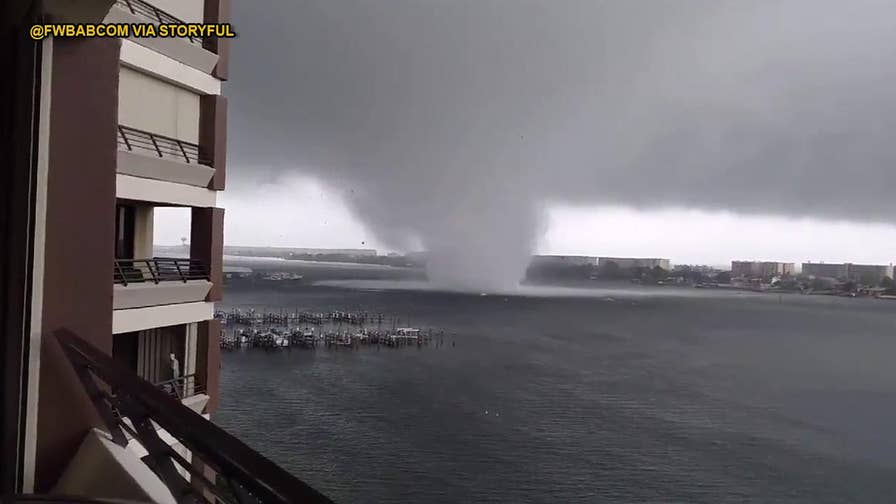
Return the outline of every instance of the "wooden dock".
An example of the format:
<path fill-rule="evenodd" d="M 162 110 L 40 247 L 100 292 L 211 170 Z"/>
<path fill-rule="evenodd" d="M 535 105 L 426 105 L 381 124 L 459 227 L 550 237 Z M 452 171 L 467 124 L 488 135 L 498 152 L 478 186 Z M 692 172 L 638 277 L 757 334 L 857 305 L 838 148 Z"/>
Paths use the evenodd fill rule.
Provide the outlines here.
<path fill-rule="evenodd" d="M 447 335 L 443 330 L 408 327 L 396 327 L 402 318 L 366 312 L 335 311 L 324 313 L 300 312 L 287 313 L 250 310 L 243 311 L 235 309 L 228 312 L 220 311 L 215 315 L 223 324 L 220 346 L 223 350 L 234 350 L 244 348 L 253 348 L 270 350 L 289 349 L 358 349 L 364 347 L 382 347 L 391 348 L 435 346 L 443 346 Z"/>

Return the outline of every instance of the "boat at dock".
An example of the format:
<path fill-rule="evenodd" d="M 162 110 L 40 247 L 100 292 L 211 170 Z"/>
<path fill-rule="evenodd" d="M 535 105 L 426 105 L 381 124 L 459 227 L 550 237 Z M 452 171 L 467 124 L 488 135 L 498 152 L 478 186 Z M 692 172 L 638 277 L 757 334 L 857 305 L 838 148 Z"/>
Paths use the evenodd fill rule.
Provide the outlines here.
<path fill-rule="evenodd" d="M 317 312 L 265 312 L 250 308 L 245 310 L 235 309 L 228 312 L 220 311 L 216 313 L 216 318 L 222 321 L 223 325 L 220 347 L 226 351 L 244 348 L 277 349 L 299 348 L 304 349 L 314 349 L 321 347 L 334 349 L 345 348 L 355 349 L 370 346 L 382 346 L 394 348 L 409 346 L 423 346 L 435 342 L 435 346 L 443 346 L 445 331 L 398 325 L 400 318 L 366 311 L 355 312 L 343 311 Z"/>

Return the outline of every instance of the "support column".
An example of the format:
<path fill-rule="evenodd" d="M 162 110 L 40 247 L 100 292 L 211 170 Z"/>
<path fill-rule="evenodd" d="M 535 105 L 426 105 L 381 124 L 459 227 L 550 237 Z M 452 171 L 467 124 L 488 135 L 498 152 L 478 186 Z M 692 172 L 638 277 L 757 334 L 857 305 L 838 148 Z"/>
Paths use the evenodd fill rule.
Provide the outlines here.
<path fill-rule="evenodd" d="M 207 413 L 212 413 L 217 410 L 219 403 L 220 343 L 221 323 L 217 319 L 198 323 L 197 357 L 196 362 L 197 369 L 196 374 L 200 381 L 205 387 L 206 393 L 210 398 L 206 408 Z"/>
<path fill-rule="evenodd" d="M 108 354 L 112 354 L 113 251 L 116 192 L 118 78 L 120 39 L 53 39 L 51 98 L 49 113 L 49 128 L 44 267 L 41 339 L 41 356 L 37 431 L 36 490 L 42 493 L 50 488 L 73 455 L 90 428 L 101 424 L 95 410 L 59 346 L 51 335 L 57 328 L 69 329 Z"/>
<path fill-rule="evenodd" d="M 205 48 L 217 54 L 218 56 L 218 62 L 212 72 L 213 76 L 221 80 L 227 80 L 229 72 L 229 47 L 230 39 L 224 38 L 210 38 L 206 41 Z M 204 23 L 225 23 L 230 22 L 230 17 L 231 7 L 230 0 L 205 0 L 204 5 Z"/>
<path fill-rule="evenodd" d="M 154 227 L 154 207 L 147 205 L 136 205 L 135 210 L 134 243 L 134 258 L 139 259 L 150 258 L 154 257 L 153 241 Z"/>
<path fill-rule="evenodd" d="M 190 253 L 191 259 L 199 260 L 209 268 L 210 279 L 213 284 L 206 301 L 220 301 L 222 297 L 223 275 L 223 242 L 224 220 L 224 208 L 193 208 L 191 218 L 191 230 Z"/>
<path fill-rule="evenodd" d="M 185 351 L 182 374 L 185 376 L 196 374 L 197 357 L 198 323 L 186 324 L 185 331 Z M 195 382 L 185 383 L 184 397 L 193 395 L 195 388 Z"/>
<path fill-rule="evenodd" d="M 199 131 L 199 141 L 200 157 L 211 162 L 211 167 L 215 169 L 214 174 L 207 188 L 218 191 L 224 190 L 226 177 L 227 106 L 227 100 L 224 96 L 216 95 L 205 95 L 200 98 Z"/>

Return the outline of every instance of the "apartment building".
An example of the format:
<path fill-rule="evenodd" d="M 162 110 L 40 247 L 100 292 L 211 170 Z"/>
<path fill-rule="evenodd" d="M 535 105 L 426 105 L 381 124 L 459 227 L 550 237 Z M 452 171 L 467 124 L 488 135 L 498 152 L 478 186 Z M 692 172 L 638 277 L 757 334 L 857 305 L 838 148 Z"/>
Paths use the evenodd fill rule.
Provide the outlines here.
<path fill-rule="evenodd" d="M 892 279 L 894 274 L 894 267 L 892 264 L 884 265 L 856 264 L 850 263 L 803 263 L 802 268 L 802 275 L 826 278 L 833 278 L 841 280 L 849 280 L 871 286 L 878 285 L 884 278 L 888 278 Z"/>
<path fill-rule="evenodd" d="M 533 255 L 530 264 L 531 267 L 576 267 L 597 266 L 597 258 L 592 256 L 560 255 Z"/>
<path fill-rule="evenodd" d="M 598 266 L 603 268 L 610 263 L 614 263 L 620 268 L 624 270 L 639 268 L 651 269 L 658 267 L 671 272 L 671 262 L 669 259 L 657 258 L 632 258 L 610 257 L 600 257 L 598 260 Z"/>
<path fill-rule="evenodd" d="M 732 261 L 731 266 L 732 276 L 737 277 L 768 279 L 778 276 L 795 275 L 795 267 L 794 263 L 790 263 L 770 261 Z"/>
<path fill-rule="evenodd" d="M 217 403 L 218 345 L 219 325 L 213 320 L 214 303 L 222 297 L 223 209 L 216 207 L 217 193 L 224 189 L 226 168 L 226 100 L 221 94 L 221 81 L 226 79 L 226 52 L 220 53 L 210 39 L 148 39 L 122 40 L 117 56 L 116 116 L 114 250 L 112 340 L 112 355 L 155 384 L 170 379 L 170 355 L 174 355 L 180 371 L 179 381 L 168 386 L 199 412 L 212 413 Z M 198 0 L 116 0 L 103 20 L 108 23 L 135 23 L 218 22 L 221 18 L 221 3 Z M 191 224 L 189 258 L 153 258 L 153 227 L 154 209 L 167 206 L 190 208 Z"/>
<path fill-rule="evenodd" d="M 0 54 L 5 72 L 0 87 L 0 100 L 7 113 L 0 120 L 0 229 L 4 239 L 0 259 L 0 346 L 3 414 L 0 458 L 0 494 L 62 494 L 143 502 L 178 502 L 202 497 L 213 502 L 223 476 L 232 492 L 246 491 L 266 502 L 327 501 L 323 497 L 207 420 L 217 409 L 220 325 L 214 319 L 215 302 L 221 300 L 224 210 L 218 206 L 218 195 L 225 189 L 227 101 L 220 92 L 228 73 L 228 40 L 75 38 L 29 40 L 28 29 L 34 23 L 228 22 L 229 0 L 103 0 L 57 1 L 11 0 L 0 7 Z M 187 208 L 191 221 L 189 257 L 153 257 L 153 214 L 160 207 Z"/>
<path fill-rule="evenodd" d="M 847 279 L 866 285 L 873 286 L 879 285 L 885 278 L 893 279 L 894 269 L 893 265 L 882 265 L 854 264 L 850 263 L 848 266 Z"/>
<path fill-rule="evenodd" d="M 828 278 L 843 279 L 847 279 L 849 268 L 849 264 L 843 263 L 813 263 L 803 263 L 801 271 L 803 275 Z"/>

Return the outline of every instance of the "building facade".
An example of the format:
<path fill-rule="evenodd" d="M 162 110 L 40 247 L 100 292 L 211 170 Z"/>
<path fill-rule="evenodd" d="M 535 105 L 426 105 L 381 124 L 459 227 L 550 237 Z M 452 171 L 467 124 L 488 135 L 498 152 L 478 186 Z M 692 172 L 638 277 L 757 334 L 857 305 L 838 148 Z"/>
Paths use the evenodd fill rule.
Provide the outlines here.
<path fill-rule="evenodd" d="M 888 265 L 848 264 L 847 277 L 850 280 L 868 286 L 877 286 L 886 278 L 893 279 L 894 268 L 892 264 Z"/>
<path fill-rule="evenodd" d="M 658 267 L 671 272 L 671 262 L 669 259 L 655 258 L 630 258 L 608 257 L 600 257 L 598 260 L 598 266 L 602 268 L 607 266 L 610 263 L 615 263 L 620 269 L 627 270 L 639 268 L 651 269 Z"/>
<path fill-rule="evenodd" d="M 848 280 L 871 286 L 879 285 L 884 278 L 888 278 L 893 279 L 894 269 L 894 265 L 878 265 L 843 263 L 803 263 L 802 268 L 802 275 L 826 278 L 833 278 L 841 280 Z"/>
<path fill-rule="evenodd" d="M 801 273 L 806 276 L 822 277 L 827 278 L 844 279 L 848 277 L 848 273 L 849 265 L 845 263 L 813 263 L 803 263 Z"/>
<path fill-rule="evenodd" d="M 28 329 L 18 347 L 10 335 L 4 349 L 8 387 L 18 371 L 18 388 L 5 388 L 4 403 L 10 412 L 3 427 L 16 427 L 18 446 L 5 467 L 16 467 L 13 485 L 23 492 L 56 490 L 85 444 L 85 433 L 98 424 L 95 409 L 53 335 L 60 330 L 71 331 L 150 383 L 155 384 L 207 419 L 217 408 L 220 324 L 213 317 L 222 293 L 223 209 L 218 206 L 218 195 L 225 188 L 227 103 L 220 88 L 228 73 L 228 39 L 47 38 L 39 42 L 27 41 L 28 21 L 132 23 L 229 22 L 229 0 L 118 0 L 44 3 L 16 0 L 8 7 L 22 25 L 3 23 L 4 54 L 15 63 L 2 91 L 4 103 L 15 104 L 3 153 L 9 173 L 5 186 L 10 192 L 4 221 L 9 223 L 6 258 L 22 257 L 29 268 L 18 270 L 8 264 L 2 279 L 11 289 L 20 287 L 24 304 L 6 313 L 5 323 Z M 153 257 L 153 213 L 159 207 L 189 208 L 191 219 L 189 258 Z M 31 152 L 20 149 L 16 142 L 35 146 Z"/>
<path fill-rule="evenodd" d="M 752 261 L 732 261 L 731 266 L 731 273 L 733 277 L 745 277 L 750 278 L 758 274 L 758 262 Z"/>
<path fill-rule="evenodd" d="M 333 249 L 311 248 L 280 247 L 238 246 L 226 246 L 224 252 L 228 255 L 271 257 L 285 257 L 311 255 L 339 255 L 351 257 L 377 257 L 377 249 Z"/>
<path fill-rule="evenodd" d="M 562 255 L 534 255 L 529 266 L 536 267 L 570 267 L 593 266 L 597 266 L 597 258 L 590 256 Z"/>
<path fill-rule="evenodd" d="M 791 263 L 767 261 L 732 261 L 731 266 L 732 276 L 756 279 L 770 279 L 775 277 L 795 275 L 795 265 Z"/>

